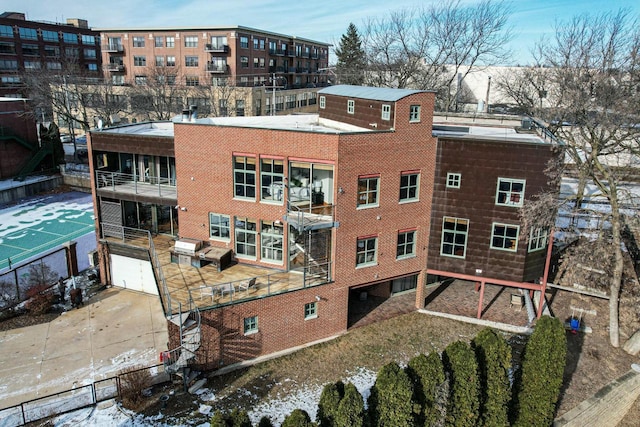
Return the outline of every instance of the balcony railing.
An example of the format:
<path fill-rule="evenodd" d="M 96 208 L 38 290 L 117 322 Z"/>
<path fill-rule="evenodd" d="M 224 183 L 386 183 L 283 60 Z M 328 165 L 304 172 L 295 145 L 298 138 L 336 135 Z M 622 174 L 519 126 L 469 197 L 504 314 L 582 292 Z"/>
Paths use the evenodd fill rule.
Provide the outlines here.
<path fill-rule="evenodd" d="M 229 47 L 228 45 L 224 45 L 206 44 L 205 46 L 205 50 L 206 52 L 217 53 L 229 53 Z"/>
<path fill-rule="evenodd" d="M 110 191 L 114 193 L 143 195 L 173 199 L 177 199 L 176 180 L 173 178 L 146 176 L 116 172 L 96 171 L 96 186 L 98 190 L 106 191 Z"/>
<path fill-rule="evenodd" d="M 115 53 L 123 53 L 124 51 L 124 46 L 121 44 L 114 43 L 110 43 L 102 46 L 102 51 L 106 52 Z"/>
<path fill-rule="evenodd" d="M 125 68 L 126 67 L 122 64 L 107 64 L 107 70 L 111 72 L 124 72 Z"/>
<path fill-rule="evenodd" d="M 335 205 L 319 205 L 313 206 L 308 203 L 293 202 L 289 201 L 287 204 L 287 212 L 285 220 L 300 231 L 307 230 L 313 230 L 329 228 L 337 226 L 335 219 Z"/>
<path fill-rule="evenodd" d="M 208 62 L 207 65 L 207 71 L 211 73 L 218 73 L 223 74 L 227 73 L 229 68 L 227 64 L 223 64 Z"/>

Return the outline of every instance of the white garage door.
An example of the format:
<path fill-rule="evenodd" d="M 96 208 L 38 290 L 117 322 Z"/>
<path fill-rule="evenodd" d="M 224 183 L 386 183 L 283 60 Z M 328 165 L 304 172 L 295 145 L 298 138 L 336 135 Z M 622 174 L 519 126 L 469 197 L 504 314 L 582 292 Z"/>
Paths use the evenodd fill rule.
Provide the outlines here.
<path fill-rule="evenodd" d="M 123 256 L 111 254 L 111 269 L 112 285 L 120 287 L 143 292 L 151 294 L 158 295 L 158 292 L 151 264 L 150 262 Z"/>

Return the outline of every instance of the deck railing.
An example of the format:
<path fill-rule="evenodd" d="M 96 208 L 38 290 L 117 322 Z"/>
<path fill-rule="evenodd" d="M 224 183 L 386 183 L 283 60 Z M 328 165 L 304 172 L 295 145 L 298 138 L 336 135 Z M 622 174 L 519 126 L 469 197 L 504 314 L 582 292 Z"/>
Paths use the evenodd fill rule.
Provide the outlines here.
<path fill-rule="evenodd" d="M 176 192 L 176 178 L 145 176 L 134 174 L 129 174 L 118 172 L 96 171 L 96 185 L 99 190 L 110 190 L 114 192 L 132 192 L 135 194 L 142 194 L 157 193 L 158 196 L 175 196 Z"/>

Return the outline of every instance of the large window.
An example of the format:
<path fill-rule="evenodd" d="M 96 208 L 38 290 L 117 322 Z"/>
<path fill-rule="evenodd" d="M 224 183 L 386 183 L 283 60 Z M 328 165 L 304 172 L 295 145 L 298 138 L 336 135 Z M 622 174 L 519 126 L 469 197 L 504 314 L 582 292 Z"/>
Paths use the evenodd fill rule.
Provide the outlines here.
<path fill-rule="evenodd" d="M 317 318 L 317 302 L 313 302 L 305 304 L 304 309 L 304 316 L 305 320 L 308 319 L 312 319 Z"/>
<path fill-rule="evenodd" d="M 184 40 L 184 46 L 186 47 L 190 47 L 194 48 L 198 46 L 198 37 L 196 36 L 186 36 Z"/>
<path fill-rule="evenodd" d="M 95 59 L 97 56 L 96 49 L 91 49 L 87 48 L 83 50 L 84 56 L 84 57 L 90 59 Z"/>
<path fill-rule="evenodd" d="M 188 67 L 198 67 L 198 56 L 186 56 L 185 59 L 185 66 Z"/>
<path fill-rule="evenodd" d="M 415 244 L 416 230 L 406 230 L 398 232 L 397 247 L 397 259 L 409 258 L 415 256 Z"/>
<path fill-rule="evenodd" d="M 449 188 L 460 188 L 461 182 L 461 174 L 459 173 L 449 173 L 447 174 L 446 187 Z"/>
<path fill-rule="evenodd" d="M 377 263 L 377 236 L 372 236 L 368 237 L 357 238 L 356 265 L 357 267 L 361 267 L 365 266 L 374 265 Z"/>
<path fill-rule="evenodd" d="M 250 317 L 244 318 L 244 322 L 243 331 L 245 335 L 253 334 L 258 332 L 258 318 L 257 316 L 254 316 Z"/>
<path fill-rule="evenodd" d="M 409 121 L 412 122 L 420 122 L 421 118 L 420 116 L 421 114 L 421 109 L 420 105 L 411 105 L 410 108 L 410 114 Z"/>
<path fill-rule="evenodd" d="M 56 46 L 50 46 L 44 45 L 45 56 L 50 57 L 59 57 L 60 55 L 60 48 Z"/>
<path fill-rule="evenodd" d="M 235 217 L 235 247 L 237 256 L 241 258 L 248 258 L 255 259 L 257 253 L 256 249 L 257 243 L 257 236 L 256 221 L 252 219 Z"/>
<path fill-rule="evenodd" d="M 248 48 L 249 46 L 249 40 L 247 36 L 240 36 L 240 47 L 243 48 Z"/>
<path fill-rule="evenodd" d="M 419 180 L 420 176 L 419 172 L 404 172 L 401 174 L 400 185 L 400 193 L 399 198 L 400 202 L 414 201 L 418 200 L 419 194 Z"/>
<path fill-rule="evenodd" d="M 195 86 L 199 86 L 199 77 L 197 76 L 185 76 L 185 82 L 186 86 L 195 87 Z"/>
<path fill-rule="evenodd" d="M 379 186 L 380 178 L 379 174 L 374 176 L 361 176 L 358 180 L 358 208 L 361 208 L 378 206 L 379 202 Z"/>
<path fill-rule="evenodd" d="M 163 67 L 165 63 L 165 57 L 163 56 L 155 56 L 155 65 L 158 67 Z"/>
<path fill-rule="evenodd" d="M 465 258 L 466 254 L 467 239 L 468 233 L 469 220 L 460 218 L 448 217 L 444 216 L 443 221 L 441 243 L 441 249 L 440 254 L 444 256 L 448 256 L 460 258 Z"/>
<path fill-rule="evenodd" d="M 525 180 L 504 178 L 498 178 L 498 181 L 496 193 L 496 204 L 506 206 L 520 207 L 523 205 L 525 185 Z"/>
<path fill-rule="evenodd" d="M 210 227 L 210 236 L 212 239 L 230 241 L 230 217 L 226 215 L 214 213 L 209 213 Z"/>
<path fill-rule="evenodd" d="M 261 200 L 265 201 L 282 203 L 283 199 L 284 189 L 283 180 L 284 182 L 284 160 L 263 158 L 261 161 L 260 175 L 261 173 Z"/>
<path fill-rule="evenodd" d="M 134 66 L 139 66 L 141 67 L 146 66 L 146 56 L 134 56 Z"/>
<path fill-rule="evenodd" d="M 256 194 L 256 160 L 254 157 L 238 156 L 234 156 L 234 197 L 251 199 L 255 200 Z"/>
<path fill-rule="evenodd" d="M 5 25 L 0 25 L 0 37 L 13 37 L 13 29 L 11 26 Z M 57 32 L 56 34 L 55 32 L 56 36 L 55 40 L 57 41 Z M 54 32 L 50 32 L 48 33 L 52 33 Z M 44 31 L 43 34 L 44 36 Z"/>
<path fill-rule="evenodd" d="M 133 38 L 133 47 L 137 47 L 135 48 L 141 47 L 145 47 L 145 38 L 142 36 L 136 36 L 134 37 Z"/>
<path fill-rule="evenodd" d="M 73 44 L 77 44 L 78 42 L 78 36 L 77 34 L 69 33 L 63 33 L 63 41 L 66 43 Z"/>
<path fill-rule="evenodd" d="M 28 28 L 24 28 L 20 27 L 19 30 L 19 34 L 21 39 L 37 40 L 37 31 L 36 29 Z"/>
<path fill-rule="evenodd" d="M 528 249 L 529 253 L 530 252 L 538 251 L 544 249 L 547 245 L 548 234 L 548 230 L 544 228 L 535 228 L 530 231 Z"/>
<path fill-rule="evenodd" d="M 284 228 L 282 223 L 267 221 L 262 221 L 261 234 L 261 257 L 263 261 L 268 261 L 282 263 L 283 259 L 283 232 Z"/>
<path fill-rule="evenodd" d="M 155 36 L 154 39 L 154 46 L 157 47 L 163 47 L 164 45 L 164 37 L 160 36 Z"/>
<path fill-rule="evenodd" d="M 246 56 L 241 56 L 240 59 L 241 64 L 241 68 L 248 68 L 249 66 L 249 58 Z"/>
<path fill-rule="evenodd" d="M 175 56 L 167 56 L 166 59 L 166 63 L 167 67 L 175 67 L 176 65 L 176 63 Z"/>
<path fill-rule="evenodd" d="M 52 41 L 57 42 L 59 41 L 59 37 L 58 32 L 46 30 L 42 30 L 41 32 L 43 40 L 46 41 Z"/>
<path fill-rule="evenodd" d="M 382 112 L 381 119 L 387 121 L 389 121 L 391 116 L 391 105 L 387 104 L 383 104 L 382 107 Z"/>
<path fill-rule="evenodd" d="M 519 226 L 497 223 L 493 223 L 491 242 L 491 248 L 494 249 L 516 252 L 517 250 L 517 243 L 519 231 Z"/>
<path fill-rule="evenodd" d="M 175 46 L 175 37 L 170 36 L 172 37 L 167 36 L 165 40 L 167 49 L 168 48 L 174 48 Z"/>

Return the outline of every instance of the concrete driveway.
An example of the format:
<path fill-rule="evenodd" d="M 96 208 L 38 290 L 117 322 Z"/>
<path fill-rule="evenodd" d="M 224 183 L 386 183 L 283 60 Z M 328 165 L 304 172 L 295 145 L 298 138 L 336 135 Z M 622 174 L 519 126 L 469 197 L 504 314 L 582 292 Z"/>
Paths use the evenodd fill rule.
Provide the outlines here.
<path fill-rule="evenodd" d="M 98 380 L 114 376 L 122 369 L 132 366 L 151 366 L 159 363 L 159 353 L 166 350 L 168 341 L 166 320 L 158 297 L 118 288 L 109 288 L 92 297 L 83 307 L 66 312 L 49 323 L 0 332 L 0 408 L 5 408 L 28 400 L 66 390 Z"/>

